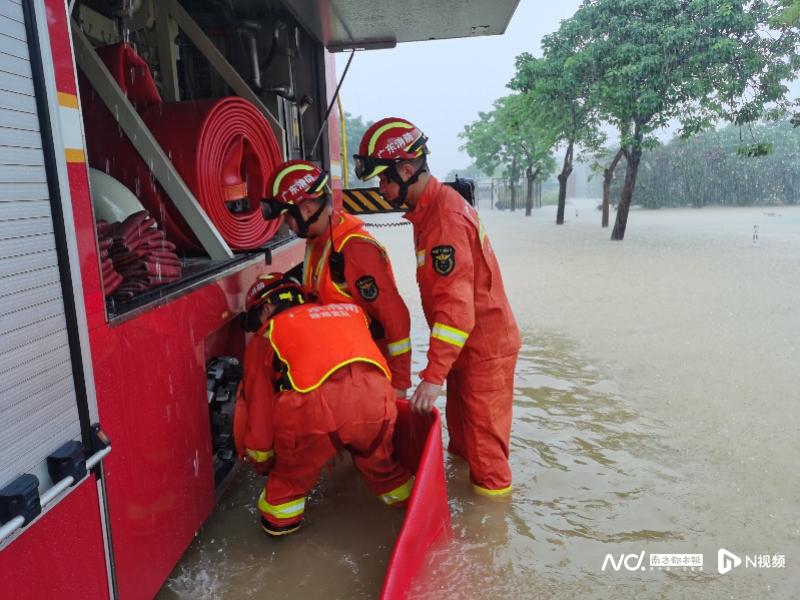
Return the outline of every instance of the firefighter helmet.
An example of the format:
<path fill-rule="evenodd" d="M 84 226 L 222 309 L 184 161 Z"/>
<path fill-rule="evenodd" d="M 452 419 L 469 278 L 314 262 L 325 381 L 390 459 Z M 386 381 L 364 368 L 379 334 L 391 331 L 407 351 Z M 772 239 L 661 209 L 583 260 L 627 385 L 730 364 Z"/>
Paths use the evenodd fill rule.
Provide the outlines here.
<path fill-rule="evenodd" d="M 242 316 L 242 326 L 246 331 L 255 332 L 259 330 L 263 324 L 261 318 L 262 314 L 258 309 L 266 303 L 272 304 L 275 308 L 273 315 L 293 306 L 303 304 L 305 300 L 301 285 L 297 280 L 278 272 L 260 275 L 247 292 L 245 303 L 245 312 Z"/>
<path fill-rule="evenodd" d="M 288 212 L 297 225 L 297 234 L 302 238 L 308 237 L 309 227 L 319 219 L 328 202 L 323 202 L 315 212 L 306 219 L 299 208 L 299 204 L 307 200 L 330 197 L 329 175 L 309 161 L 293 160 L 280 164 L 269 179 L 268 186 L 268 197 L 262 200 L 262 213 L 265 219 L 274 219 Z"/>
<path fill-rule="evenodd" d="M 359 147 L 359 153 L 354 155 L 355 165 L 355 172 L 359 179 L 366 181 L 393 167 L 401 162 L 415 159 L 429 153 L 426 146 L 427 138 L 415 125 L 405 119 L 394 117 L 387 117 L 376 122 L 370 126 L 362 137 Z"/>
<path fill-rule="evenodd" d="M 294 305 L 304 303 L 304 297 L 301 284 L 294 278 L 279 272 L 260 275 L 247 292 L 245 308 L 249 311 L 266 303 L 277 305 L 283 301 Z"/>
<path fill-rule="evenodd" d="M 328 173 L 322 170 L 311 162 L 300 160 L 292 160 L 280 164 L 273 173 L 268 184 L 268 196 L 284 204 L 298 204 L 305 200 L 318 198 L 328 191 L 328 184 L 329 178 Z"/>

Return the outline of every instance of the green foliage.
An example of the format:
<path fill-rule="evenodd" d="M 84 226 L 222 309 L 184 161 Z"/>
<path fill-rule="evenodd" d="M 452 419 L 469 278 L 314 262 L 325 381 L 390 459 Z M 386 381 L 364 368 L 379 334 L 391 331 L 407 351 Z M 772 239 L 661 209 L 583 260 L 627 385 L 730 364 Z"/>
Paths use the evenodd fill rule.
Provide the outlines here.
<path fill-rule="evenodd" d="M 488 113 L 479 112 L 479 119 L 466 126 L 460 136 L 465 142 L 462 148 L 473 158 L 475 166 L 483 172 L 490 176 L 504 169 L 511 180 L 516 181 L 519 176 L 529 172 L 537 178 L 542 178 L 552 173 L 554 164 L 551 154 L 553 143 L 551 132 L 541 126 L 541 122 L 537 117 L 537 106 L 532 103 L 530 98 L 524 95 L 518 94 L 498 99 L 494 105 L 494 110 Z"/>
<path fill-rule="evenodd" d="M 612 239 L 623 239 L 627 222 L 628 208 L 635 190 L 642 153 L 654 139 L 654 133 L 673 120 L 680 121 L 686 138 L 712 127 L 719 119 L 740 125 L 753 123 L 786 102 L 785 81 L 793 76 L 800 65 L 797 49 L 800 31 L 786 27 L 776 32 L 769 28 L 781 9 L 775 0 L 585 0 L 567 27 L 563 23 L 559 33 L 566 31 L 567 46 L 573 45 L 592 67 L 583 69 L 593 80 L 590 95 L 604 119 L 618 128 L 626 162 L 625 181 Z"/>
<path fill-rule="evenodd" d="M 800 0 L 782 0 L 781 3 L 783 10 L 773 24 L 773 25 L 778 26 L 782 24 L 792 25 L 796 25 L 800 24 Z"/>
<path fill-rule="evenodd" d="M 734 126 L 702 133 L 688 140 L 677 137 L 669 143 L 644 152 L 634 202 L 649 208 L 680 206 L 798 204 L 800 200 L 800 130 L 794 128 L 786 121 L 753 124 L 753 136 L 760 141 L 744 148 L 760 148 L 760 152 L 752 153 L 742 152 L 742 136 L 738 127 Z M 614 182 L 617 189 L 622 186 L 621 177 Z"/>
<path fill-rule="evenodd" d="M 737 154 L 744 157 L 755 158 L 766 156 L 773 152 L 773 145 L 769 143 L 764 143 L 763 142 L 745 146 L 739 146 L 736 150 Z"/>
<path fill-rule="evenodd" d="M 372 121 L 365 122 L 361 116 L 354 116 L 345 110 L 345 122 L 347 141 L 347 148 L 346 153 L 348 162 L 349 180 L 348 184 L 350 188 L 372 187 L 376 184 L 373 182 L 364 182 L 356 177 L 354 162 L 352 158 L 353 154 L 357 154 L 360 141 L 367 129 L 372 125 Z"/>
<path fill-rule="evenodd" d="M 592 90 L 597 77 L 593 53 L 581 42 L 589 31 L 580 20 L 570 19 L 562 22 L 560 29 L 555 33 L 545 37 L 542 42 L 543 58 L 537 58 L 528 53 L 520 54 L 515 60 L 516 73 L 509 84 L 510 88 L 524 93 L 538 108 L 535 118 L 539 119 L 539 127 L 547 129 L 556 142 L 568 145 L 579 145 L 586 149 L 594 149 L 604 141 L 598 130 L 599 124 L 596 97 Z"/>
<path fill-rule="evenodd" d="M 586 0 L 574 17 L 588 53 L 593 56 L 596 79 L 593 90 L 606 118 L 620 128 L 624 144 L 640 148 L 650 134 L 675 118 L 682 123 L 684 135 L 688 136 L 711 127 L 720 118 L 739 125 L 757 121 L 771 104 L 783 101 L 787 90 L 783 82 L 792 77 L 800 64 L 797 54 L 798 32 L 789 30 L 769 31 L 770 23 L 781 9 L 774 0 L 752 0 L 745 3 L 735 0 Z"/>
<path fill-rule="evenodd" d="M 600 133 L 596 94 L 592 93 L 596 78 L 594 58 L 590 49 L 582 41 L 586 38 L 588 30 L 586 23 L 573 18 L 562 22 L 558 32 L 545 37 L 542 43 L 543 56 L 540 60 L 525 52 L 516 58 L 516 73 L 508 87 L 524 92 L 539 109 L 537 113 L 541 128 L 548 131 L 557 144 L 561 144 L 565 148 L 561 171 L 558 178 L 560 188 L 556 224 L 563 224 L 568 179 L 572 171 L 576 147 L 591 151 L 599 147 L 604 140 Z"/>

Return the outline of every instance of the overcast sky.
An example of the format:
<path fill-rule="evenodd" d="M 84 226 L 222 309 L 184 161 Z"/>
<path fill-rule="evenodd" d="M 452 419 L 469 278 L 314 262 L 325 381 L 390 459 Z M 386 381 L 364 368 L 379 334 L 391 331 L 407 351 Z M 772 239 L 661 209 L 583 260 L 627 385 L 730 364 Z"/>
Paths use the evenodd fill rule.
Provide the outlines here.
<path fill-rule="evenodd" d="M 580 5 L 580 0 L 561 0 L 557 3 L 538 0 L 521 0 L 504 36 L 398 44 L 397 48 L 356 53 L 341 92 L 344 110 L 373 121 L 386 116 L 405 117 L 421 128 L 429 138 L 430 162 L 434 175 L 444 177 L 450 169 L 466 167 L 471 161 L 466 153 L 458 149 L 462 142 L 458 137 L 465 125 L 477 119 L 479 111 L 490 111 L 494 100 L 509 93 L 506 85 L 513 75 L 515 57 L 522 52 L 530 52 L 538 56 L 541 38 L 557 29 L 561 20 L 570 17 Z M 347 56 L 340 53 L 337 57 L 337 71 L 343 71 Z"/>

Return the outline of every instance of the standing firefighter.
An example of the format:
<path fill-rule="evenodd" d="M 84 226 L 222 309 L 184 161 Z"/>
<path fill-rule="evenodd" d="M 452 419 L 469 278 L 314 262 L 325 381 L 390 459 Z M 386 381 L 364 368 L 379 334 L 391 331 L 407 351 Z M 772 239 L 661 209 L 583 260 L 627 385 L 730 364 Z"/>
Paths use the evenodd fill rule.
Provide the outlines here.
<path fill-rule="evenodd" d="M 426 166 L 427 139 L 419 129 L 403 118 L 387 118 L 374 123 L 363 135 L 356 160 L 356 174 L 363 180 L 379 177 L 381 194 L 396 207 L 405 204 L 409 207 L 406 217 L 413 225 L 417 263 L 417 276 L 424 311 L 431 330 L 427 366 L 421 373 L 421 382 L 409 402 L 416 411 L 429 411 L 447 380 L 446 417 L 450 440 L 448 450 L 468 461 L 474 490 L 481 495 L 500 496 L 510 494 L 512 477 L 508 460 L 512 412 L 514 369 L 520 345 L 519 332 L 504 289 L 498 262 L 476 212 L 459 194 L 430 175 Z"/>
<path fill-rule="evenodd" d="M 389 505 L 404 506 L 412 489 L 412 477 L 393 457 L 392 439 L 397 413 L 396 403 L 385 360 L 368 332 L 366 314 L 355 304 L 323 305 L 305 302 L 300 283 L 279 273 L 260 276 L 247 293 L 245 328 L 256 332 L 246 348 L 244 364 L 245 374 L 237 402 L 235 429 L 237 448 L 261 474 L 270 474 L 258 501 L 262 528 L 270 535 L 282 535 L 296 531 L 303 520 L 306 496 L 318 479 L 322 468 L 331 461 L 339 450 L 347 449 L 369 489 Z"/>
<path fill-rule="evenodd" d="M 370 330 L 388 362 L 397 396 L 404 397 L 411 384 L 410 377 L 411 353 L 409 312 L 397 289 L 389 258 L 385 250 L 365 229 L 362 220 L 348 214 L 333 210 L 327 174 L 310 162 L 296 160 L 283 163 L 273 172 L 268 185 L 269 198 L 263 202 L 265 216 L 273 218 L 286 213 L 288 226 L 301 238 L 308 238 L 303 269 L 303 286 L 311 298 L 323 304 L 342 303 L 356 303 L 370 316 Z"/>

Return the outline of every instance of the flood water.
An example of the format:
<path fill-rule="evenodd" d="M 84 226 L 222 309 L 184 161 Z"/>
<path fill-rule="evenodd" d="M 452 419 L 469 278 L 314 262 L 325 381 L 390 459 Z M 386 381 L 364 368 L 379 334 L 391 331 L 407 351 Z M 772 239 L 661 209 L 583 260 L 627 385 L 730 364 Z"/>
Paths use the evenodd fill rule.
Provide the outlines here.
<path fill-rule="evenodd" d="M 489 501 L 472 495 L 465 463 L 445 457 L 453 525 L 451 542 L 431 554 L 426 571 L 415 585 L 411 598 L 788 598 L 800 596 L 800 445 L 798 343 L 800 328 L 800 207 L 631 211 L 625 242 L 610 242 L 591 201 L 576 201 L 567 208 L 567 224 L 556 228 L 553 208 L 537 209 L 532 217 L 485 209 L 480 213 L 502 265 L 506 285 L 524 337 L 517 372 L 511 457 L 516 487 L 510 502 Z M 262 481 L 243 469 L 158 597 L 167 598 L 376 598 L 402 516 L 371 497 L 346 460 L 325 475 L 307 505 L 307 522 L 297 535 L 271 540 L 258 529 L 255 503 Z M 415 372 L 423 365 L 427 334 L 416 288 L 410 226 L 373 229 L 389 249 L 401 290 L 412 309 Z M 649 567 L 652 553 L 703 554 L 704 567 Z M 606 555 L 637 554 L 626 563 L 633 566 L 644 551 L 643 570 L 602 568 Z M 716 568 L 720 547 L 742 557 L 742 565 L 721 576 Z M 758 245 L 753 244 L 753 225 L 759 225 Z M 380 223 L 398 222 L 397 217 L 381 217 Z"/>

